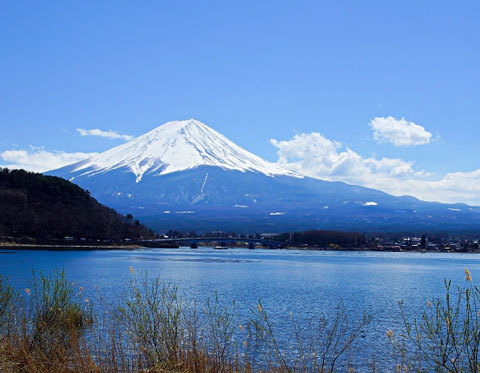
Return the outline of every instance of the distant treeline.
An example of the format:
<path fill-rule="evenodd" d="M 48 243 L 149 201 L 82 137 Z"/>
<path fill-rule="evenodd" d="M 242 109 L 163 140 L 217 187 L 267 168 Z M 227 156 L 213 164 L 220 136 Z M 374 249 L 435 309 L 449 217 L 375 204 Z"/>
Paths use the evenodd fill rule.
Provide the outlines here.
<path fill-rule="evenodd" d="M 187 233 L 181 231 L 169 230 L 165 236 L 172 238 L 184 238 L 188 237 L 192 238 L 209 237 L 244 239 L 262 239 L 281 242 L 288 246 L 301 246 L 306 245 L 310 246 L 327 247 L 336 245 L 342 247 L 364 247 L 367 243 L 367 239 L 362 233 L 356 232 L 337 231 L 317 230 L 289 233 L 281 233 L 277 235 L 264 235 L 257 233 L 248 235 L 231 232 L 222 232 L 220 231 L 198 234 L 193 231 Z"/>
<path fill-rule="evenodd" d="M 110 239 L 119 240 L 127 238 L 135 239 L 142 238 L 151 238 L 155 236 L 153 232 L 141 224 L 130 215 L 124 216 L 98 202 L 90 196 L 89 192 L 66 180 L 58 177 L 48 176 L 23 170 L 0 169 L 0 236 L 9 236 L 18 237 L 25 236 L 39 238 L 61 238 L 68 236 L 90 239 Z"/>
<path fill-rule="evenodd" d="M 362 233 L 356 232 L 333 231 L 319 230 L 311 230 L 309 231 L 290 233 L 282 233 L 276 236 L 273 236 L 271 239 L 276 241 L 283 242 L 291 246 L 299 246 L 303 245 L 325 247 L 332 245 L 336 245 L 344 247 L 357 247 L 365 245 L 367 241 L 365 237 Z"/>

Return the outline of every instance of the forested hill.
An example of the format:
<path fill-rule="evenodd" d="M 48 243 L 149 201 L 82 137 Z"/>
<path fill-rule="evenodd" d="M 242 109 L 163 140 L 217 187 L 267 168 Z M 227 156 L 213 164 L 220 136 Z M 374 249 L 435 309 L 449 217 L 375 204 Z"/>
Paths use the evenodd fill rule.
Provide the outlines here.
<path fill-rule="evenodd" d="M 136 239 L 141 238 L 152 238 L 155 234 L 129 215 L 123 216 L 96 201 L 89 193 L 78 186 L 64 179 L 21 170 L 0 169 L 0 236 L 27 236 L 39 238 L 62 238 L 66 236 L 72 236 L 78 238 L 84 237 L 88 239 L 111 239 L 118 240 L 126 238 Z"/>

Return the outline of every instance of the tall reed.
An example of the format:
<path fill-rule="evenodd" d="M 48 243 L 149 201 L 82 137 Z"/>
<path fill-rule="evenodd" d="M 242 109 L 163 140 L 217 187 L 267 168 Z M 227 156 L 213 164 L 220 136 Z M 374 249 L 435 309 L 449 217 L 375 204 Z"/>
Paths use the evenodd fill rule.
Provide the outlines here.
<path fill-rule="evenodd" d="M 403 328 L 396 336 L 393 330 L 387 331 L 387 336 L 392 344 L 399 360 L 398 370 L 407 370 L 421 372 L 480 372 L 480 289 L 472 283 L 470 271 L 465 267 L 465 276 L 466 286 L 459 286 L 452 288 L 451 281 L 444 280 L 445 292 L 443 298 L 437 298 L 426 302 L 425 308 L 420 317 L 409 320 L 405 310 L 403 301 L 399 303 L 403 324 Z"/>

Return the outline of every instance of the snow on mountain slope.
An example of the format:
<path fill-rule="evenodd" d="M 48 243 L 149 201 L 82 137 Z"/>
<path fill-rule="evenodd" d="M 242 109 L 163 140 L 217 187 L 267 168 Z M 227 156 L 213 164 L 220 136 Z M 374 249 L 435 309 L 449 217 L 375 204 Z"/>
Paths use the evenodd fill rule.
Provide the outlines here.
<path fill-rule="evenodd" d="M 241 148 L 216 131 L 197 120 L 191 119 L 180 121 L 170 121 L 158 127 L 147 133 L 119 146 L 115 147 L 96 156 L 76 164 L 72 172 L 86 171 L 77 176 L 86 175 L 90 176 L 105 173 L 112 170 L 128 167 L 135 175 L 137 183 L 141 181 L 144 174 L 162 175 L 194 168 L 200 166 L 216 166 L 228 170 L 248 171 L 261 173 L 269 176 L 284 175 L 302 178 L 302 175 L 278 166 L 259 157 Z"/>
<path fill-rule="evenodd" d="M 169 122 L 141 136 L 89 159 L 48 172 L 48 174 L 65 178 L 90 191 L 91 195 L 99 201 L 126 214 L 131 213 L 162 232 L 171 229 L 212 231 L 216 230 L 244 232 L 279 232 L 314 229 L 359 229 L 373 231 L 390 230 L 394 231 L 459 229 L 477 231 L 480 224 L 480 209 L 458 204 L 452 205 L 424 202 L 411 197 L 395 197 L 379 191 L 352 185 L 309 178 L 282 168 L 242 149 L 220 134 L 199 121 L 191 120 Z"/>

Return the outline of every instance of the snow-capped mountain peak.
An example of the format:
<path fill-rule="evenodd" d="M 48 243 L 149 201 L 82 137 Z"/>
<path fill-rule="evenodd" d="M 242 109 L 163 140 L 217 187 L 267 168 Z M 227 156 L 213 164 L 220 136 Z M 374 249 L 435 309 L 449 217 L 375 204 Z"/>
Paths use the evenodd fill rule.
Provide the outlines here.
<path fill-rule="evenodd" d="M 194 119 L 170 121 L 130 141 L 77 164 L 73 171 L 75 172 L 85 170 L 81 175 L 95 175 L 122 168 L 128 168 L 136 175 L 136 182 L 140 182 L 145 174 L 162 175 L 194 168 L 200 166 L 216 166 L 223 169 L 232 170 L 258 172 L 269 176 L 284 175 L 302 177 L 302 175 L 283 168 L 265 160 L 241 148 L 221 134 L 199 121 Z"/>
<path fill-rule="evenodd" d="M 87 160 L 52 171 L 47 174 L 65 178 L 90 191 L 91 195 L 100 202 L 117 209 L 124 214 L 130 213 L 142 218 L 155 229 L 162 231 L 172 229 L 188 231 L 193 230 L 208 232 L 218 230 L 230 232 L 281 232 L 320 229 L 381 231 L 430 230 L 477 230 L 480 225 L 480 209 L 466 206 L 423 202 L 411 197 L 395 197 L 382 192 L 358 186 L 303 177 L 260 158 L 239 147 L 217 132 L 200 122 L 191 120 L 169 122 L 145 134 Z"/>

